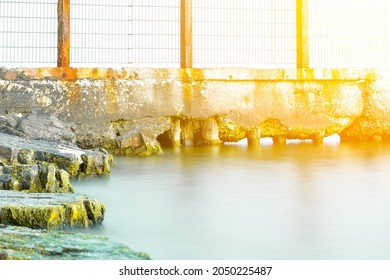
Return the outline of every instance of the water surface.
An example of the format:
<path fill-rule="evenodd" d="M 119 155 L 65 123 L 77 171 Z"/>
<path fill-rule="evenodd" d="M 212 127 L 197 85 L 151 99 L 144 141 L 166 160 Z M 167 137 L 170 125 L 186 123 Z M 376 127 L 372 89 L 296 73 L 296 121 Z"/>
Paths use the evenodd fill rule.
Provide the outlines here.
<path fill-rule="evenodd" d="M 166 149 L 164 156 L 142 158 L 116 157 L 117 164 L 109 178 L 74 181 L 75 191 L 87 194 L 106 203 L 107 211 L 103 225 L 93 231 L 106 236 L 112 240 L 124 243 L 134 249 L 148 252 L 155 259 L 390 259 L 390 145 L 380 144 L 326 144 L 295 143 L 284 146 L 262 145 L 257 148 L 248 148 L 244 145 L 237 145 L 174 150 Z"/>

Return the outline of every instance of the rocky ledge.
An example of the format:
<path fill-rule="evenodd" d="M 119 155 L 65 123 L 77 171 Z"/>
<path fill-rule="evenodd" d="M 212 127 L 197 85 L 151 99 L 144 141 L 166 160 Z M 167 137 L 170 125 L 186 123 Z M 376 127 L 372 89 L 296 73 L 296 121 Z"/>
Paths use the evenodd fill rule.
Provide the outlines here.
<path fill-rule="evenodd" d="M 29 164 L 44 163 L 51 163 L 57 166 L 58 168 L 66 170 L 70 176 L 106 175 L 110 173 L 110 167 L 109 163 L 111 159 L 107 152 L 103 149 L 91 150 L 83 150 L 70 143 L 63 144 L 51 141 L 30 139 L 8 134 L 0 133 L 0 162 L 4 165 Z"/>
<path fill-rule="evenodd" d="M 66 193 L 47 194 L 43 193 L 25 193 L 21 192 L 0 190 L 0 223 L 4 224 L 34 228 L 53 228 L 76 227 L 88 227 L 94 225 L 99 224 L 103 221 L 105 210 L 105 205 L 95 200 L 82 195 Z"/>
<path fill-rule="evenodd" d="M 104 204 L 83 195 L 74 194 L 69 177 L 80 177 L 106 175 L 110 174 L 110 164 L 113 164 L 113 157 L 100 145 L 81 148 L 75 145 L 80 144 L 75 133 L 77 129 L 74 123 L 63 121 L 52 115 L 37 111 L 27 114 L 6 112 L 0 116 L 0 259 L 149 259 L 148 254 L 135 252 L 119 243 L 110 242 L 103 237 L 71 232 L 56 231 L 51 229 L 88 228 L 102 223 L 106 209 Z M 129 135 L 130 141 L 141 135 L 143 143 L 137 142 L 132 146 L 127 143 L 125 137 L 116 140 L 115 144 L 119 141 L 122 148 L 133 153 L 149 154 L 148 150 L 141 148 L 151 146 L 144 131 Z"/>
<path fill-rule="evenodd" d="M 43 193 L 73 193 L 73 188 L 70 183 L 69 178 L 69 174 L 65 170 L 56 168 L 56 166 L 49 164 L 38 164 L 34 165 L 26 165 L 4 166 L 0 166 L 0 190 L 8 190 Z"/>
<path fill-rule="evenodd" d="M 73 233 L 58 231 L 39 230 L 20 227 L 0 225 L 0 259 L 6 259 L 55 260 L 59 259 L 64 260 L 118 260 L 122 259 L 131 260 L 145 260 L 150 258 L 146 253 L 140 252 L 136 252 L 125 246 L 119 243 L 111 242 L 105 238 L 100 236 L 78 233 Z M 27 238 L 29 242 L 25 242 Z"/>

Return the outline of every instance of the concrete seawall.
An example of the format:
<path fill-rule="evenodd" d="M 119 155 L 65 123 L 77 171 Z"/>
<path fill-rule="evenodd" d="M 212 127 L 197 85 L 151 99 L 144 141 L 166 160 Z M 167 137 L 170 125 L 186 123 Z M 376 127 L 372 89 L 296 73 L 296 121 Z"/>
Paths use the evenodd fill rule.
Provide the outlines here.
<path fill-rule="evenodd" d="M 36 110 L 47 112 L 65 120 L 74 122 L 83 133 L 79 133 L 80 142 L 93 147 L 103 142 L 107 146 L 115 146 L 119 137 L 135 127 L 140 120 L 141 131 L 147 124 L 141 120 L 153 120 L 151 129 L 156 131 L 153 136 L 157 136 L 168 132 L 168 138 L 172 143 L 188 145 L 198 142 L 210 143 L 240 140 L 247 137 L 251 142 L 255 142 L 261 137 L 272 137 L 277 141 L 288 139 L 312 139 L 319 142 L 325 136 L 337 133 L 345 140 L 378 140 L 390 138 L 390 71 L 366 69 L 265 69 L 261 70 L 224 68 L 196 69 L 142 69 L 60 68 L 10 69 L 0 68 L 0 112 L 5 113 L 24 113 Z"/>

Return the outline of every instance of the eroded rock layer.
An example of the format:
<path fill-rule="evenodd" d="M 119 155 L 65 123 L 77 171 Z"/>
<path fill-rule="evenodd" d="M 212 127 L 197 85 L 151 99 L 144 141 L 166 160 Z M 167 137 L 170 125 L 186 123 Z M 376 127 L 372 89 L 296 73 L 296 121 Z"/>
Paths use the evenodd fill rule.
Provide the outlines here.
<path fill-rule="evenodd" d="M 95 200 L 82 195 L 66 193 L 58 193 L 54 194 L 42 193 L 25 193 L 21 192 L 0 190 L 0 223 L 4 224 L 20 226 L 32 228 L 50 228 L 73 227 L 87 227 L 99 224 L 103 221 L 105 212 L 105 205 Z"/>
<path fill-rule="evenodd" d="M 0 190 L 9 190 L 44 193 L 71 193 L 74 191 L 69 180 L 69 174 L 65 170 L 56 168 L 53 164 L 45 164 L 27 165 L 21 164 L 23 165 L 0 166 Z"/>
<path fill-rule="evenodd" d="M 44 162 L 53 164 L 59 168 L 68 172 L 71 177 L 77 176 L 100 175 L 107 175 L 110 171 L 110 164 L 109 166 L 110 157 L 107 152 L 102 149 L 100 150 L 83 150 L 74 145 L 67 143 L 63 144 L 44 140 L 34 140 L 4 133 L 0 133 L 0 164 L 5 165 L 26 164 L 30 165 Z"/>
<path fill-rule="evenodd" d="M 31 229 L 23 227 L 7 226 L 0 224 L 0 259 L 33 260 L 126 260 L 140 260 L 151 259 L 146 253 L 140 252 L 136 252 L 125 246 L 119 243 L 111 242 L 107 239 L 101 236 L 80 233 Z"/>

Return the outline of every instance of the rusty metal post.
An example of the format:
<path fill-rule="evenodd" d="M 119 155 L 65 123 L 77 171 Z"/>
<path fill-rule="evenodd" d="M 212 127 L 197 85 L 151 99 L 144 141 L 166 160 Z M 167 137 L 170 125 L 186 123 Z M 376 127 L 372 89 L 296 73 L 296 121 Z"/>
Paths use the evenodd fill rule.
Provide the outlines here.
<path fill-rule="evenodd" d="M 308 39 L 309 41 L 308 32 L 308 0 L 296 0 L 296 33 L 297 55 L 297 68 L 309 68 L 309 44 Z"/>
<path fill-rule="evenodd" d="M 192 39 L 192 0 L 181 0 L 180 5 L 180 68 L 192 68 L 193 61 L 192 52 L 193 48 Z"/>
<path fill-rule="evenodd" d="M 57 47 L 58 53 L 57 63 L 57 67 L 64 67 L 69 68 L 70 64 L 70 0 L 58 0 L 57 8 L 58 20 L 58 43 Z"/>

